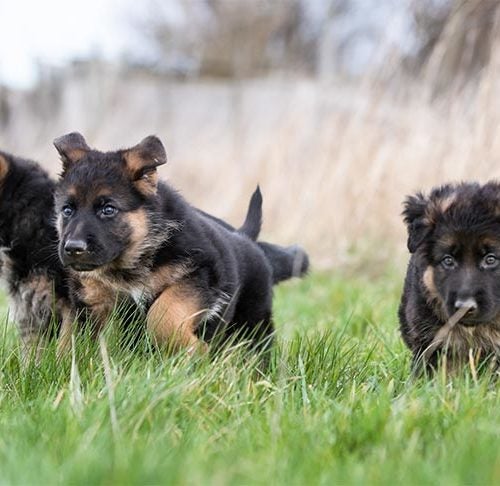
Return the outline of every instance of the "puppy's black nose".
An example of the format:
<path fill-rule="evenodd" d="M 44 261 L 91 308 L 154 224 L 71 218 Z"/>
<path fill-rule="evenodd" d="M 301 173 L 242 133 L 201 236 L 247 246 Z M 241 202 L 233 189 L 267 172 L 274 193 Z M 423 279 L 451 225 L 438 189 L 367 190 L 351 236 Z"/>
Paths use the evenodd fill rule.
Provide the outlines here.
<path fill-rule="evenodd" d="M 67 240 L 64 246 L 64 250 L 66 254 L 72 256 L 79 255 L 87 251 L 88 247 L 87 243 L 84 240 L 70 239 L 68 240 Z"/>
<path fill-rule="evenodd" d="M 467 297 L 469 298 L 457 298 L 454 305 L 455 306 L 455 310 L 458 310 L 464 308 L 469 308 L 469 313 L 473 313 L 477 310 L 478 306 L 476 299 L 472 297 Z"/>

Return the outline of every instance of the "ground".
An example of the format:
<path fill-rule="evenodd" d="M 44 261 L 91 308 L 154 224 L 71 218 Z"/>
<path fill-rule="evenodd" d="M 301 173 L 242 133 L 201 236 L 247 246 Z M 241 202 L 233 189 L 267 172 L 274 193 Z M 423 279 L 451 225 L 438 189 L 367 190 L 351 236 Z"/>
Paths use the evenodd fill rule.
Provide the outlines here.
<path fill-rule="evenodd" d="M 148 352 L 145 341 L 134 352 L 116 343 L 120 333 L 109 333 L 101 346 L 77 341 L 75 365 L 69 358 L 58 364 L 51 348 L 38 366 L 20 367 L 15 333 L 5 325 L 0 350 L 0 484 L 297 484 L 491 484 L 500 482 L 500 455 L 497 442 L 500 431 L 498 386 L 488 375 L 475 379 L 469 371 L 450 380 L 440 375 L 432 380 L 412 380 L 409 376 L 409 354 L 400 340 L 396 314 L 403 273 L 398 269 L 373 278 L 339 274 L 315 274 L 304 280 L 287 283 L 276 290 L 275 305 L 278 340 L 270 371 L 261 374 L 240 352 L 208 358 L 179 356 L 167 358 Z"/>

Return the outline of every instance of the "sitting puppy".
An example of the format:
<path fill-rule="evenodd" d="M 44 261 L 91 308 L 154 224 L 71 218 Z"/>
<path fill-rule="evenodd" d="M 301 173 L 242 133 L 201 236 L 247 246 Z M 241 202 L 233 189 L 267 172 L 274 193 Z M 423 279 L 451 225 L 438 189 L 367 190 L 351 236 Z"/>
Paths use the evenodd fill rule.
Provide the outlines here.
<path fill-rule="evenodd" d="M 440 354 L 446 353 L 450 365 L 456 367 L 469 360 L 470 349 L 475 357 L 484 358 L 496 355 L 500 348 L 500 184 L 491 182 L 484 185 L 465 183 L 457 185 L 448 185 L 432 190 L 428 197 L 420 194 L 406 198 L 403 215 L 408 231 L 408 248 L 411 254 L 399 311 L 401 331 L 404 340 L 413 353 L 415 366 L 425 359 L 427 366 L 435 367 Z M 463 309 L 465 314 L 451 330 L 441 344 L 434 349 L 434 340 L 438 332 L 456 312 Z"/>
<path fill-rule="evenodd" d="M 160 139 L 151 136 L 129 149 L 103 153 L 90 148 L 80 134 L 74 133 L 58 138 L 54 143 L 63 160 L 63 173 L 56 195 L 57 224 L 60 238 L 59 253 L 62 263 L 77 277 L 74 291 L 80 301 L 92 310 L 92 316 L 103 326 L 109 311 L 108 303 L 116 291 L 124 291 L 147 309 L 147 325 L 158 344 L 191 349 L 204 347 L 203 341 L 210 341 L 216 336 L 230 337 L 234 332 L 251 339 L 257 345 L 267 345 L 271 340 L 273 329 L 271 316 L 273 269 L 263 250 L 253 241 L 258 234 L 258 229 L 236 231 L 229 225 L 192 207 L 170 186 L 158 181 L 156 167 L 166 163 L 166 154 Z"/>
<path fill-rule="evenodd" d="M 0 217 L 1 275 L 6 284 L 9 298 L 14 308 L 14 319 L 19 327 L 25 356 L 34 353 L 38 356 L 46 338 L 52 335 L 61 335 L 62 329 L 69 329 L 72 317 L 67 276 L 57 256 L 57 233 L 54 222 L 53 193 L 56 184 L 38 164 L 0 152 Z"/>

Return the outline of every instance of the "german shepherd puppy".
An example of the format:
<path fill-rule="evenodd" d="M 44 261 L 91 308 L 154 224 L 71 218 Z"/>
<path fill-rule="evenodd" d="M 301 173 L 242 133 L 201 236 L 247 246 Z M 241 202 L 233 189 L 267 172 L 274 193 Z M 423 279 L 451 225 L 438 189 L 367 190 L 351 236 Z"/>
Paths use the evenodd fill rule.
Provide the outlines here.
<path fill-rule="evenodd" d="M 160 140 L 152 135 L 132 148 L 104 153 L 90 148 L 81 134 L 71 133 L 55 140 L 55 145 L 63 161 L 63 172 L 56 194 L 57 224 L 60 238 L 59 253 L 62 262 L 77 278 L 74 292 L 102 326 L 110 309 L 106 303 L 116 291 L 126 292 L 147 309 L 147 326 L 158 344 L 193 349 L 205 346 L 202 341 L 210 341 L 216 336 L 228 337 L 235 332 L 249 338 L 257 345 L 270 344 L 273 332 L 271 311 L 273 276 L 273 267 L 263 251 L 253 240 L 257 237 L 260 223 L 246 231 L 236 231 L 224 222 L 192 207 L 170 186 L 157 180 L 157 167 L 166 163 L 166 153 Z"/>
<path fill-rule="evenodd" d="M 60 334 L 63 323 L 67 326 L 72 318 L 67 275 L 57 256 L 57 247 L 58 237 L 54 222 L 54 206 L 53 195 L 56 184 L 41 167 L 34 162 L 0 152 L 0 219 L 1 275 L 6 284 L 9 298 L 14 308 L 14 318 L 18 325 L 23 344 L 24 353 L 28 354 L 36 350 L 36 356 L 43 345 L 45 338 Z"/>
<path fill-rule="evenodd" d="M 470 309 L 452 330 L 447 340 L 446 353 L 451 362 L 459 365 L 468 359 L 471 349 L 474 357 L 484 358 L 496 355 L 500 349 L 500 183 L 490 182 L 484 185 L 474 183 L 450 184 L 432 190 L 428 197 L 420 193 L 406 199 L 403 213 L 408 232 L 408 248 L 411 254 L 399 311 L 402 338 L 414 354 L 414 364 L 418 364 L 439 330 L 456 311 L 465 307 Z M 445 351 L 442 345 L 428 359 L 427 364 L 435 368 L 439 355 Z"/>

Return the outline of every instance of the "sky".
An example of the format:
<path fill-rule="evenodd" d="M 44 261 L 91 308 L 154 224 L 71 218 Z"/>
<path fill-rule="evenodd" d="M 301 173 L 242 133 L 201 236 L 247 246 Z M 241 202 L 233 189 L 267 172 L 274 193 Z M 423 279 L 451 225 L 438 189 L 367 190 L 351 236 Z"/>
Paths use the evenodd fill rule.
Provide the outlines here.
<path fill-rule="evenodd" d="M 36 83 L 39 63 L 59 66 L 72 59 L 84 58 L 90 55 L 97 55 L 105 59 L 117 59 L 125 52 L 131 57 L 137 59 L 154 59 L 155 54 L 151 52 L 151 47 L 139 32 L 138 25 L 151 15 L 163 17 L 182 28 L 189 28 L 189 23 L 179 5 L 186 0 L 163 0 L 157 3 L 140 0 L 0 0 L 0 83 L 16 88 L 29 88 Z M 341 46 L 346 39 L 352 40 L 340 61 L 350 70 L 357 71 L 375 57 L 379 36 L 387 41 L 399 43 L 402 48 L 409 29 L 404 9 L 410 0 L 350 0 L 351 10 L 332 26 L 332 41 Z M 319 25 L 331 0 L 308 0 L 304 3 L 311 18 Z M 375 38 L 365 35 L 375 32 Z M 154 4 L 157 9 L 148 11 Z"/>
<path fill-rule="evenodd" d="M 92 53 L 97 53 L 106 58 L 118 57 L 124 50 L 130 49 L 138 40 L 132 36 L 135 29 L 131 28 L 130 15 L 133 9 L 133 2 L 126 0 L 0 0 L 0 82 L 13 87 L 30 87 L 36 80 L 37 61 L 58 65 L 72 58 L 85 56 Z"/>

